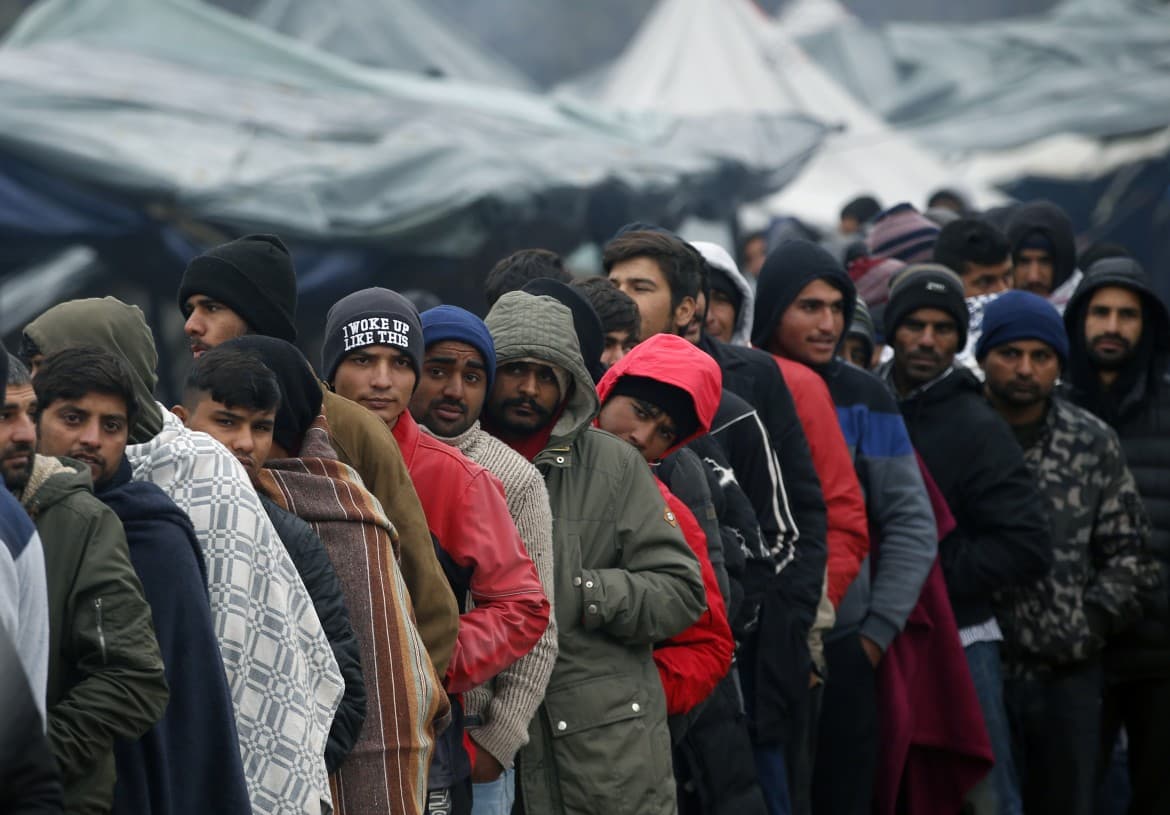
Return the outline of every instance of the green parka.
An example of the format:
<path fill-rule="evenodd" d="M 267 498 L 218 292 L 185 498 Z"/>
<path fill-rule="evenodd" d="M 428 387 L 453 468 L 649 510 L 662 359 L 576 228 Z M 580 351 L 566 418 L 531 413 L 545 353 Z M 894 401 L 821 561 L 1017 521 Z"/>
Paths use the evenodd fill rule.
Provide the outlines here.
<path fill-rule="evenodd" d="M 698 565 L 641 457 L 631 445 L 589 425 L 599 407 L 594 385 L 583 363 L 569 309 L 551 298 L 518 292 L 503 295 L 487 317 L 500 366 L 521 358 L 537 359 L 559 367 L 570 374 L 569 395 L 547 445 L 533 460 L 546 479 L 553 518 L 554 573 L 559 653 L 543 702 L 530 727 L 530 742 L 521 752 L 517 785 L 526 812 L 544 815 L 599 813 L 606 815 L 673 815 L 677 810 L 665 698 L 652 655 L 653 644 L 685 630 L 705 609 L 705 595 Z"/>
<path fill-rule="evenodd" d="M 168 698 L 163 663 L 143 589 L 131 562 L 122 526 L 115 513 L 93 495 L 89 468 L 74 461 L 38 456 L 28 483 L 18 497 L 36 526 L 44 548 L 49 599 L 50 634 L 49 673 L 46 699 L 49 742 L 63 776 L 66 809 L 71 815 L 110 812 L 115 782 L 114 739 L 137 739 L 162 717 Z"/>

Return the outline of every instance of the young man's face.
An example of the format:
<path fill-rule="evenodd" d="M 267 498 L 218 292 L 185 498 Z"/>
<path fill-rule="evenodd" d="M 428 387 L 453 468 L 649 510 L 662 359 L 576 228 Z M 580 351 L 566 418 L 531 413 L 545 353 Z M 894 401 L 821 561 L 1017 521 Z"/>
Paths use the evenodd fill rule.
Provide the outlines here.
<path fill-rule="evenodd" d="M 985 375 L 986 388 L 994 403 L 1015 407 L 1027 407 L 1047 399 L 1051 394 L 1060 375 L 1060 360 L 1049 344 L 1036 340 L 1018 340 L 990 349 L 981 365 Z"/>
<path fill-rule="evenodd" d="M 671 418 L 658 407 L 642 400 L 619 394 L 608 399 L 598 415 L 598 421 L 601 428 L 633 445 L 649 463 L 660 460 L 675 443 L 678 437 L 678 432 Z"/>
<path fill-rule="evenodd" d="M 614 365 L 636 346 L 638 340 L 634 332 L 623 330 L 616 330 L 605 333 L 605 347 L 601 359 L 602 365 L 607 369 Z"/>
<path fill-rule="evenodd" d="M 38 429 L 38 452 L 47 456 L 65 456 L 81 461 L 89 466 L 95 487 L 102 485 L 116 474 L 128 440 L 129 424 L 126 403 L 121 397 L 105 393 L 91 392 L 78 399 L 59 399 L 42 408 Z"/>
<path fill-rule="evenodd" d="M 227 405 L 212 399 L 209 393 L 203 392 L 196 396 L 197 400 L 171 409 L 190 430 L 206 433 L 218 441 L 233 454 L 244 467 L 253 482 L 272 451 L 276 406 L 268 410 L 257 410 Z"/>
<path fill-rule="evenodd" d="M 953 317 L 943 310 L 924 307 L 913 312 L 898 326 L 893 336 L 894 367 L 901 381 L 912 388 L 930 382 L 949 368 L 958 350 L 958 326 Z"/>
<path fill-rule="evenodd" d="M 515 361 L 498 367 L 492 390 L 487 403 L 487 410 L 495 423 L 506 432 L 518 436 L 526 436 L 541 430 L 551 422 L 561 400 L 560 388 L 552 367 L 533 362 Z"/>
<path fill-rule="evenodd" d="M 823 280 L 814 280 L 805 286 L 785 310 L 771 337 L 769 350 L 774 353 L 814 367 L 831 361 L 845 328 L 844 297 L 840 290 Z"/>
<path fill-rule="evenodd" d="M 1014 288 L 1026 290 L 1043 297 L 1047 297 L 1053 289 L 1054 271 L 1053 258 L 1047 250 L 1031 248 L 1020 250 L 1015 260 L 1014 273 Z"/>
<path fill-rule="evenodd" d="M 871 356 L 866 341 L 859 336 L 849 335 L 844 340 L 841 351 L 841 357 L 855 365 L 867 370 L 871 369 Z"/>
<path fill-rule="evenodd" d="M 705 327 L 707 334 L 721 342 L 730 343 L 734 332 L 737 315 L 735 305 L 729 295 L 722 291 L 713 289 L 707 303 Z"/>
<path fill-rule="evenodd" d="M 672 293 L 668 281 L 656 261 L 648 257 L 635 257 L 613 265 L 608 274 L 610 281 L 637 303 L 642 324 L 640 335 L 642 341 L 660 333 L 680 334 L 691 321 L 696 307 L 695 299 L 685 296 L 676 308 L 671 305 Z"/>
<path fill-rule="evenodd" d="M 697 345 L 701 338 L 705 321 L 705 315 L 708 304 L 706 296 L 700 291 L 696 300 L 696 306 L 692 314 L 690 322 L 686 325 L 683 331 L 683 337 L 689 342 Z"/>
<path fill-rule="evenodd" d="M 22 490 L 26 484 L 33 468 L 37 437 L 34 415 L 36 410 L 36 397 L 32 385 L 8 386 L 3 405 L 0 409 L 0 465 L 7 488 L 14 492 Z"/>
<path fill-rule="evenodd" d="M 247 334 L 249 330 L 248 326 L 238 314 L 222 303 L 204 295 L 197 294 L 190 296 L 184 304 L 183 311 L 187 318 L 184 326 L 184 330 L 189 340 L 190 348 L 195 358 L 224 342 Z"/>
<path fill-rule="evenodd" d="M 463 433 L 479 418 L 487 395 L 487 372 L 482 354 L 470 344 L 456 341 L 443 341 L 430 346 L 426 350 L 418 386 L 410 402 L 411 413 L 416 420 L 438 435 L 449 437 Z"/>
<path fill-rule="evenodd" d="M 1000 263 L 986 266 L 972 263 L 965 264 L 965 269 L 961 276 L 964 286 L 964 296 L 969 298 L 981 295 L 1003 292 L 1012 288 L 1014 281 L 1014 271 L 1010 257 L 1005 259 Z"/>
<path fill-rule="evenodd" d="M 1128 288 L 1108 286 L 1094 292 L 1086 310 L 1084 328 L 1087 351 L 1092 362 L 1099 368 L 1110 369 L 1119 368 L 1132 358 L 1140 341 L 1143 328 L 1142 304 L 1140 295 Z"/>
<path fill-rule="evenodd" d="M 393 429 L 402 413 L 408 408 L 416 382 L 416 376 L 409 356 L 406 352 L 394 347 L 383 345 L 372 345 L 351 352 L 340 363 L 334 375 L 333 386 L 336 393 L 366 407 L 384 421 L 389 428 Z"/>

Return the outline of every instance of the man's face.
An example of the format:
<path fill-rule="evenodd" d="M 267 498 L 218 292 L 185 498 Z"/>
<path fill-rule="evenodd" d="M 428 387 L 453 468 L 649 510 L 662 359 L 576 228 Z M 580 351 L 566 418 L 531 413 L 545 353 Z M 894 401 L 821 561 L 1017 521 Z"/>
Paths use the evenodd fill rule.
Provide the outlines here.
<path fill-rule="evenodd" d="M 271 453 L 276 413 L 275 407 L 269 410 L 256 410 L 228 405 L 214 400 L 205 392 L 194 406 L 177 406 L 174 411 L 189 429 L 205 433 L 216 439 L 236 457 L 245 468 L 253 482 Z"/>
<path fill-rule="evenodd" d="M 115 475 L 127 444 L 129 427 L 126 403 L 121 397 L 103 393 L 91 392 L 78 399 L 58 399 L 42 409 L 38 430 L 38 452 L 47 456 L 65 456 L 81 461 L 89 466 L 95 487 L 104 484 Z"/>
<path fill-rule="evenodd" d="M 677 441 L 678 432 L 671 418 L 658 407 L 642 400 L 619 394 L 608 399 L 598 415 L 599 426 L 604 430 L 632 444 L 648 462 L 659 461 Z"/>
<path fill-rule="evenodd" d="M 1060 360 L 1049 344 L 1036 340 L 1017 340 L 989 350 L 981 365 L 984 371 L 987 390 L 995 402 L 1013 407 L 1027 407 L 1047 399 L 1051 394 L 1060 375 Z"/>
<path fill-rule="evenodd" d="M 730 343 L 734 332 L 737 316 L 735 304 L 729 295 L 722 291 L 713 289 L 707 305 L 705 326 L 707 334 L 720 341 Z"/>
<path fill-rule="evenodd" d="M 637 337 L 629 331 L 617 330 L 605 333 L 605 347 L 601 359 L 603 366 L 607 369 L 611 367 L 635 347 L 638 341 Z"/>
<path fill-rule="evenodd" d="M 683 332 L 684 339 L 693 344 L 698 344 L 701 338 L 705 321 L 705 314 L 708 304 L 706 296 L 700 291 L 696 300 L 696 306 L 692 314 L 691 320 L 686 326 Z"/>
<path fill-rule="evenodd" d="M 416 420 L 438 435 L 449 437 L 463 433 L 479 418 L 487 393 L 487 374 L 482 354 L 471 344 L 455 341 L 443 341 L 427 347 L 417 388 L 410 402 L 411 413 Z"/>
<path fill-rule="evenodd" d="M 4 402 L 0 412 L 0 465 L 6 486 L 13 492 L 22 490 L 26 484 L 33 468 L 37 439 L 35 420 L 36 402 L 35 392 L 31 385 L 18 386 L 8 386 Z"/>
<path fill-rule="evenodd" d="M 894 356 L 894 366 L 902 381 L 913 387 L 930 382 L 950 367 L 958 350 L 958 327 L 953 317 L 943 310 L 931 308 L 923 308 L 912 312 L 896 329 L 893 340 Z"/>
<path fill-rule="evenodd" d="M 249 330 L 247 325 L 238 314 L 222 303 L 204 295 L 197 294 L 190 296 L 184 304 L 183 311 L 187 319 L 184 328 L 194 357 L 197 358 L 207 351 L 226 341 L 245 335 Z"/>
<path fill-rule="evenodd" d="M 498 426 L 508 433 L 518 436 L 526 436 L 541 430 L 551 422 L 561 402 L 560 389 L 552 367 L 533 362 L 513 361 L 498 367 L 492 390 L 487 403 L 487 411 Z"/>
<path fill-rule="evenodd" d="M 814 280 L 804 287 L 784 312 L 771 337 L 769 350 L 773 353 L 792 359 L 807 365 L 822 365 L 831 361 L 844 329 L 844 298 L 840 290 L 823 280 Z"/>
<path fill-rule="evenodd" d="M 1043 249 L 1020 249 L 1015 260 L 1014 275 L 1014 284 L 1015 288 L 1029 291 L 1040 296 L 1047 297 L 1053 289 L 1054 271 L 1053 258 L 1047 250 Z"/>
<path fill-rule="evenodd" d="M 765 260 L 767 251 L 767 241 L 762 237 L 755 237 L 746 244 L 743 251 L 744 261 L 744 271 L 754 277 L 758 277 Z"/>
<path fill-rule="evenodd" d="M 854 216 L 844 216 L 839 221 L 839 233 L 844 236 L 851 236 L 857 234 L 861 228 L 860 222 Z"/>
<path fill-rule="evenodd" d="M 409 355 L 404 351 L 387 345 L 372 345 L 353 351 L 342 360 L 334 375 L 333 386 L 336 393 L 366 407 L 382 419 L 390 429 L 394 428 L 402 412 L 408 408 L 416 382 L 416 378 Z"/>
<path fill-rule="evenodd" d="M 841 348 L 841 357 L 857 366 L 867 370 L 871 368 L 871 357 L 869 351 L 869 347 L 863 338 L 853 335 L 847 335 Z"/>
<path fill-rule="evenodd" d="M 997 293 L 1009 290 L 1013 286 L 1014 274 L 1012 263 L 1010 257 L 1004 259 L 1000 264 L 982 265 L 971 263 L 966 264 L 965 270 L 961 276 L 964 286 L 964 296 L 969 298 L 981 295 Z"/>
<path fill-rule="evenodd" d="M 671 305 L 672 294 L 668 281 L 656 261 L 648 257 L 637 257 L 614 264 L 607 275 L 612 283 L 636 302 L 642 322 L 640 336 L 642 341 L 660 333 L 681 334 L 692 318 L 696 307 L 695 298 L 685 297 L 676 308 Z"/>
<path fill-rule="evenodd" d="M 1132 358 L 1140 341 L 1143 328 L 1142 305 L 1140 295 L 1127 288 L 1108 286 L 1094 292 L 1087 308 L 1084 327 L 1087 351 L 1091 360 L 1097 367 L 1111 370 L 1121 367 Z"/>

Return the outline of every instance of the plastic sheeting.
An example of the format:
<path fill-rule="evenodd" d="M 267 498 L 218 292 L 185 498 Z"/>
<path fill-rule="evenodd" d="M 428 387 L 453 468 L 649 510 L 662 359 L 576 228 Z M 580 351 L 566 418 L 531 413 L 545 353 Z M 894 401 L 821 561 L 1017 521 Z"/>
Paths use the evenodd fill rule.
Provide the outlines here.
<path fill-rule="evenodd" d="M 458 257 L 472 256 L 498 228 L 532 224 L 566 235 L 585 235 L 600 206 L 670 222 L 698 210 L 729 210 L 743 200 L 783 186 L 818 144 L 824 129 L 806 116 L 771 117 L 766 166 L 747 162 L 755 147 L 727 137 L 713 141 L 665 116 L 609 116 L 587 106 L 556 103 L 530 94 L 359 66 L 194 0 L 43 0 L 20 20 L 0 51 L 0 151 L 79 183 L 189 218 L 242 230 L 263 229 L 306 240 L 375 241 L 383 249 Z"/>

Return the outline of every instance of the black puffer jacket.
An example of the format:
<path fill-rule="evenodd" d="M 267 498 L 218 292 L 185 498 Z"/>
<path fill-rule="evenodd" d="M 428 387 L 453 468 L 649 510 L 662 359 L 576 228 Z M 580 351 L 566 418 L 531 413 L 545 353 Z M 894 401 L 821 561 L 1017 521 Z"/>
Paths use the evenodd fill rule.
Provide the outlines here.
<path fill-rule="evenodd" d="M 1071 400 L 1094 413 L 1116 430 L 1152 527 L 1149 549 L 1158 566 L 1159 575 L 1142 586 L 1144 618 L 1128 632 L 1113 639 L 1106 654 L 1110 671 L 1123 678 L 1170 677 L 1170 376 L 1167 371 L 1170 360 L 1170 315 L 1140 265 L 1127 258 L 1108 258 L 1093 264 L 1067 305 L 1064 317 L 1070 341 L 1070 363 L 1065 391 Z M 1106 286 L 1118 286 L 1138 292 L 1142 300 L 1144 331 L 1133 358 L 1110 389 L 1102 389 L 1085 347 L 1084 318 L 1093 293 Z"/>
<path fill-rule="evenodd" d="M 334 718 L 326 743 L 325 762 L 329 774 L 337 770 L 356 742 L 366 715 L 367 696 L 361 668 L 359 646 L 351 625 L 338 578 L 321 539 L 305 521 L 283 509 L 262 495 L 261 502 L 309 594 L 345 682 L 345 691 Z"/>
<path fill-rule="evenodd" d="M 1041 233 L 1053 247 L 1053 290 L 1069 279 L 1076 269 L 1077 259 L 1074 229 L 1066 213 L 1059 206 L 1047 201 L 1035 201 L 1018 207 L 1012 214 L 1007 226 L 1007 235 L 1011 248 L 1013 261 L 1017 258 L 1021 243 L 1032 234 Z"/>

